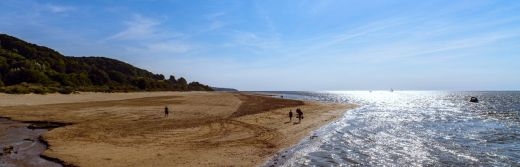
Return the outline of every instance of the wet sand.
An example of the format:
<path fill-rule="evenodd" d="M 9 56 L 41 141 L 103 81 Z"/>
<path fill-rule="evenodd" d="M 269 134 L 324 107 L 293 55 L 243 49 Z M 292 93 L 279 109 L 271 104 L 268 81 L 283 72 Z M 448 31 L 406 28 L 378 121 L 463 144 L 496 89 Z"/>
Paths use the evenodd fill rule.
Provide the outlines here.
<path fill-rule="evenodd" d="M 236 166 L 250 166 L 261 165 L 270 157 L 282 149 L 296 144 L 313 130 L 339 117 L 348 109 L 355 107 L 354 105 L 328 104 L 274 98 L 248 94 L 213 92 L 158 92 L 154 93 L 115 93 L 111 94 L 89 93 L 82 93 L 78 95 L 10 95 L 0 94 L 0 115 L 23 121 L 47 121 L 71 123 L 72 125 L 56 128 L 44 134 L 42 138 L 49 143 L 49 149 L 44 152 L 44 156 L 57 158 L 73 165 L 82 166 Z M 305 119 L 299 124 L 288 122 L 287 111 L 300 107 L 305 112 Z M 163 110 L 165 104 L 169 106 L 171 112 L 168 117 L 164 117 Z"/>
<path fill-rule="evenodd" d="M 4 118 L 0 118 L 0 151 L 9 146 L 12 146 L 14 149 L 12 153 L 1 153 L 0 160 L 0 166 L 5 167 L 31 166 L 52 167 L 60 167 L 61 165 L 57 163 L 50 161 L 40 157 L 40 154 L 44 152 L 47 148 L 47 146 L 39 140 L 40 135 L 48 131 L 45 129 L 30 129 L 27 127 L 31 124 L 11 120 Z"/>

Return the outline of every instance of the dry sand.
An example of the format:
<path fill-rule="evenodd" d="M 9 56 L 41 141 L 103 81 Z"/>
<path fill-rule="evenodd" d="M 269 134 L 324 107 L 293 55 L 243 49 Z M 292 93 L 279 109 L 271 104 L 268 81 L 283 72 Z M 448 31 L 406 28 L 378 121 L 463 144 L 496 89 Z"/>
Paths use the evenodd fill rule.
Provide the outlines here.
<path fill-rule="evenodd" d="M 260 165 L 280 150 L 295 144 L 314 130 L 340 116 L 347 109 L 355 107 L 356 105 L 332 104 L 272 98 L 265 96 L 247 94 L 214 92 L 149 92 L 145 93 L 84 93 L 73 95 L 12 95 L 0 94 L 0 116 L 9 117 L 15 120 L 30 121 L 47 121 L 73 123 L 73 125 L 57 128 L 46 133 L 43 137 L 50 145 L 48 150 L 44 152 L 45 156 L 58 158 L 73 165 L 82 166 L 249 166 Z M 288 111 L 297 107 L 303 110 L 305 118 L 299 125 L 288 121 Z M 163 109 L 167 104 L 171 111 L 169 117 L 164 117 Z"/>

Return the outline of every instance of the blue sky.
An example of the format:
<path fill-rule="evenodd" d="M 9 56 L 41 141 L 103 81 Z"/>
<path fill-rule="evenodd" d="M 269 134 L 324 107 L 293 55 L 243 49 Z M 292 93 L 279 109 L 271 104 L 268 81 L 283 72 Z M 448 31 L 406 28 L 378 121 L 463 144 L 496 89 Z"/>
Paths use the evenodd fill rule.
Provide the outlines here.
<path fill-rule="evenodd" d="M 153 72 L 184 77 L 214 86 L 229 87 L 245 90 L 369 90 L 386 89 L 437 90 L 520 90 L 520 1 L 481 1 L 477 0 L 459 1 L 428 1 L 300 0 L 225 1 L 137 0 L 131 1 L 109 0 L 71 1 L 1 0 L 0 5 L 0 33 L 6 33 L 40 45 L 48 46 L 68 56 L 104 56 L 121 60 Z"/>

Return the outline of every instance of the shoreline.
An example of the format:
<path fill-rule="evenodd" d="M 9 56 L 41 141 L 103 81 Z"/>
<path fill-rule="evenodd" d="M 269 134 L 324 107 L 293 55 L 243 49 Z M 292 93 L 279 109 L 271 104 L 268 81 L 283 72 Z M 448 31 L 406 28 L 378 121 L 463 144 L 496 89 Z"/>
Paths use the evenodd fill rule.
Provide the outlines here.
<path fill-rule="evenodd" d="M 314 144 L 322 142 L 324 138 L 331 137 L 330 132 L 335 130 L 331 130 L 331 128 L 334 128 L 335 124 L 341 123 L 341 121 L 345 118 L 344 115 L 351 110 L 355 110 L 359 108 L 359 105 L 355 108 L 346 110 L 342 115 L 336 119 L 331 121 L 328 123 L 321 126 L 310 132 L 308 136 L 302 139 L 292 146 L 281 149 L 280 151 L 272 156 L 266 161 L 262 164 L 257 166 L 264 167 L 271 167 L 283 165 L 284 166 L 294 166 L 294 164 L 290 164 L 291 160 L 295 160 L 294 158 L 301 155 L 303 151 L 308 153 L 308 149 L 317 146 Z"/>
<path fill-rule="evenodd" d="M 307 101 L 301 103 L 296 100 L 280 99 L 235 93 L 203 92 L 164 92 L 160 93 L 132 94 L 125 98 L 119 94 L 112 97 L 108 94 L 95 101 L 78 102 L 78 97 L 70 103 L 63 101 L 54 104 L 52 100 L 47 104 L 24 105 L 25 101 L 18 101 L 22 105 L 0 106 L 1 108 L 10 110 L 0 111 L 0 115 L 18 118 L 22 118 L 27 123 L 38 123 L 32 128 L 56 128 L 43 134 L 39 138 L 49 147 L 40 157 L 67 166 L 94 166 L 98 165 L 109 166 L 167 166 L 173 164 L 183 166 L 215 166 L 230 165 L 249 166 L 253 165 L 260 166 L 264 164 L 278 153 L 296 145 L 303 139 L 308 137 L 310 133 L 338 119 L 349 109 L 356 107 L 355 105 L 325 104 Z M 285 122 L 288 109 L 298 106 L 303 107 L 306 119 L 299 124 Z M 158 101 L 162 104 L 167 103 L 172 104 L 174 118 L 165 118 L 156 115 L 163 105 L 157 106 Z M 106 117 L 111 117 L 113 123 L 106 123 L 91 121 Z M 119 124 L 126 124 L 119 128 L 129 129 L 121 131 L 109 127 Z M 136 122 L 143 122 L 143 127 L 127 127 Z M 128 111 L 128 105 L 137 107 L 138 111 Z M 30 111 L 36 108 L 42 111 L 19 113 L 14 111 Z M 128 144 L 138 142 L 141 146 L 127 147 Z M 101 156 L 96 157 L 88 153 L 95 153 Z M 200 121 L 193 122 L 189 120 L 195 118 Z M 177 150 L 175 154 L 168 150 Z M 145 142 L 154 139 L 152 143 Z M 39 119 L 48 121 L 34 121 Z M 156 139 L 156 135 L 163 136 Z M 74 107 L 78 110 L 69 110 Z M 87 152 L 82 154 L 79 151 Z"/>
<path fill-rule="evenodd" d="M 296 143 L 287 147 L 283 147 L 276 153 L 272 155 L 262 163 L 261 164 L 257 164 L 256 166 L 265 167 L 271 167 L 278 166 L 284 164 L 295 154 L 295 150 L 305 146 L 305 144 L 309 144 L 309 143 L 314 141 L 317 137 L 319 139 L 320 136 L 318 135 L 319 131 L 326 127 L 328 127 L 337 121 L 341 120 L 341 116 L 339 116 L 339 117 L 325 124 L 324 124 L 309 132 L 308 135 L 302 138 Z M 344 111 L 347 112 L 352 109 L 348 109 Z"/>
<path fill-rule="evenodd" d="M 26 128 L 31 129 L 46 129 L 47 131 L 42 134 L 38 137 L 38 142 L 39 142 L 44 145 L 45 145 L 46 149 L 44 151 L 48 150 L 50 146 L 49 144 L 43 137 L 44 134 L 56 128 L 64 127 L 66 126 L 72 125 L 74 124 L 70 123 L 52 122 L 46 121 L 24 121 L 22 122 L 29 123 L 31 124 Z M 74 165 L 66 162 L 58 158 L 44 155 L 43 151 L 39 156 L 44 159 L 48 161 L 50 161 L 59 164 L 64 167 L 78 167 Z"/>
<path fill-rule="evenodd" d="M 292 145 L 282 148 L 277 152 L 269 157 L 262 163 L 255 166 L 264 167 L 272 167 L 282 165 L 290 159 L 294 155 L 296 150 L 300 149 L 305 145 L 303 144 L 308 144 L 313 141 L 320 138 L 319 134 L 321 130 L 330 126 L 343 118 L 344 114 L 349 111 L 360 107 L 354 104 L 353 108 L 344 109 L 342 113 L 333 119 L 323 124 L 308 132 L 308 135 L 302 138 L 297 142 Z M 282 99 L 301 100 L 301 101 L 314 102 L 324 104 L 339 104 L 341 103 L 327 102 L 323 102 L 311 100 L 306 100 L 291 98 L 284 97 L 284 94 L 275 94 L 267 92 L 246 92 L 247 94 L 263 96 Z"/>

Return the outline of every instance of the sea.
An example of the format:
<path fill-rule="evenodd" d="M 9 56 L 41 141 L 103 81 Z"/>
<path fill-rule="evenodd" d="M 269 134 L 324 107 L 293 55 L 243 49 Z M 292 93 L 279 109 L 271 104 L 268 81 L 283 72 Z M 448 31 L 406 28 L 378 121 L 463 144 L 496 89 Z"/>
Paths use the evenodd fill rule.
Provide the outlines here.
<path fill-rule="evenodd" d="M 265 166 L 520 166 L 520 91 L 363 91 L 325 91 L 323 92 L 261 92 L 276 95 L 285 98 L 308 100 L 335 103 L 350 103 L 359 104 L 358 108 L 346 111 L 342 117 L 336 121 L 327 125 L 312 133 L 309 138 L 304 139 L 298 144 L 279 153 L 266 163 Z M 479 103 L 470 102 L 471 97 L 478 97 Z"/>

